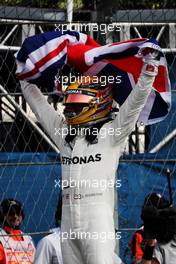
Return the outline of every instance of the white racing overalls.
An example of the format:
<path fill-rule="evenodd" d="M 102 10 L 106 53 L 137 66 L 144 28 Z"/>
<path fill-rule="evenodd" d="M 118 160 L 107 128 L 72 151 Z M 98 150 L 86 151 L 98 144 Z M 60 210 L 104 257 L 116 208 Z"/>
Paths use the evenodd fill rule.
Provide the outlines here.
<path fill-rule="evenodd" d="M 63 115 L 54 110 L 53 107 L 48 104 L 46 99 L 35 85 L 25 83 L 21 83 L 22 89 L 26 100 L 35 114 L 38 120 L 48 134 L 58 147 L 60 151 L 62 167 L 62 182 L 64 187 L 62 191 L 63 195 L 62 220 L 61 230 L 62 240 L 62 244 L 63 264 L 108 264 L 121 263 L 121 260 L 116 256 L 116 261 L 114 258 L 115 245 L 114 220 L 114 194 L 115 176 L 119 161 L 120 156 L 127 138 L 134 128 L 139 115 L 145 104 L 149 94 L 151 93 L 152 85 L 158 68 L 154 66 L 147 68 L 152 69 L 151 76 L 147 69 L 145 63 L 143 69 L 136 85 L 120 109 L 116 117 L 113 121 L 104 124 L 100 130 L 98 136 L 98 142 L 95 144 L 89 144 L 84 135 L 78 135 L 71 143 L 67 143 L 62 134 L 66 134 L 67 128 Z"/>

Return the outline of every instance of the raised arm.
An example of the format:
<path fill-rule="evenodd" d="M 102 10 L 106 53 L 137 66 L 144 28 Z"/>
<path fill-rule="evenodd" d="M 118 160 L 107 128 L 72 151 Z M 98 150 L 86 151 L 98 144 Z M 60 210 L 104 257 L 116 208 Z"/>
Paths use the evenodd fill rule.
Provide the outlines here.
<path fill-rule="evenodd" d="M 151 91 L 153 83 L 157 74 L 158 70 L 158 61 L 152 60 L 149 61 L 144 63 L 140 76 L 136 85 L 126 100 L 120 108 L 119 112 L 117 116 L 113 122 L 114 132 L 116 129 L 120 129 L 121 134 L 119 135 L 115 135 L 114 137 L 114 141 L 118 143 L 123 143 L 129 134 L 132 132 L 139 117 L 140 113 L 144 106 Z"/>
<path fill-rule="evenodd" d="M 45 97 L 41 92 L 36 85 L 28 83 L 29 82 L 24 81 L 20 81 L 21 87 L 21 89 L 26 100 L 30 107 L 34 113 L 37 119 L 50 137 L 56 144 L 59 148 L 60 148 L 62 141 L 62 135 L 61 130 L 63 122 L 63 115 L 57 111 L 55 111 L 53 107 L 48 103 Z"/>

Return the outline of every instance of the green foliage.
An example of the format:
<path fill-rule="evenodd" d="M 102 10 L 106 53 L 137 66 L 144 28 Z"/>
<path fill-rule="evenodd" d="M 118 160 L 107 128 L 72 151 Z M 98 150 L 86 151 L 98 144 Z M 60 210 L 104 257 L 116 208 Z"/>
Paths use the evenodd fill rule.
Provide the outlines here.
<path fill-rule="evenodd" d="M 118 8 L 123 9 L 156 9 L 171 8 L 175 8 L 176 6 L 176 1 L 174 0 L 154 0 L 150 1 L 146 0 L 135 0 L 137 1 L 129 0 L 114 0 L 117 2 Z"/>
<path fill-rule="evenodd" d="M 122 9 L 155 9 L 172 8 L 176 8 L 176 1 L 174 0 L 154 0 L 150 1 L 146 0 L 115 0 L 111 1 L 107 0 L 74 0 L 74 9 L 95 9 L 99 10 L 99 7 L 103 9 L 104 8 L 105 10 L 108 6 L 109 8 L 113 7 L 117 10 Z M 45 8 L 49 8 L 66 9 L 67 4 L 67 0 L 0 0 L 0 5 L 5 5 L 22 6 L 26 6 Z"/>
<path fill-rule="evenodd" d="M 3 5 L 19 5 L 24 1 L 20 0 L 0 0 L 0 4 Z"/>
<path fill-rule="evenodd" d="M 67 0 L 63 0 L 59 1 L 55 0 L 0 0 L 0 5 L 15 6 L 37 7 L 44 8 L 53 8 L 62 9 L 66 9 L 67 4 Z M 74 0 L 74 7 L 75 9 L 82 8 L 83 6 L 83 1 L 81 0 Z"/>

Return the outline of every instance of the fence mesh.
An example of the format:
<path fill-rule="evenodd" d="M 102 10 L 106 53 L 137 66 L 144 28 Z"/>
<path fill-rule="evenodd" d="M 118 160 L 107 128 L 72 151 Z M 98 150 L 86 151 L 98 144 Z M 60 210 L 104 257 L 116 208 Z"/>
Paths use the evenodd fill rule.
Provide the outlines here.
<path fill-rule="evenodd" d="M 52 11 L 49 15 L 41 9 L 36 18 L 36 9 L 26 8 L 25 10 L 28 14 L 28 18 L 23 17 L 23 10 L 13 6 L 9 7 L 0 6 L 0 30 L 1 34 L 0 43 L 0 84 L 3 89 L 0 93 L 0 183 L 0 200 L 11 197 L 18 199 L 24 203 L 26 216 L 23 225 L 24 233 L 31 233 L 35 241 L 45 235 L 47 231 L 55 225 L 54 215 L 60 191 L 59 181 L 61 176 L 60 161 L 59 156 L 53 148 L 51 142 L 44 139 L 43 132 L 34 115 L 25 101 L 21 92 L 15 73 L 16 68 L 14 54 L 20 47 L 24 39 L 29 36 L 43 32 L 68 28 L 65 19 L 66 15 L 63 11 L 59 12 Z M 172 108 L 167 118 L 161 123 L 147 127 L 137 127 L 129 138 L 117 176 L 122 180 L 122 187 L 118 189 L 119 197 L 119 208 L 116 208 L 119 216 L 119 226 L 122 236 L 119 242 L 121 257 L 129 264 L 128 242 L 133 231 L 141 224 L 140 217 L 140 211 L 145 195 L 149 192 L 157 191 L 168 196 L 167 178 L 165 172 L 168 166 L 171 170 L 173 183 L 175 179 L 175 133 L 171 138 L 162 148 L 158 150 L 155 156 L 148 163 L 145 155 L 140 155 L 136 161 L 136 154 L 148 153 L 168 135 L 175 131 L 176 99 L 175 93 L 176 75 L 175 69 L 176 63 L 176 25 L 173 21 L 172 10 L 166 10 L 159 13 L 152 13 L 145 10 L 136 10 L 117 13 L 112 18 L 115 26 L 113 32 L 107 27 L 110 23 L 106 21 L 97 22 L 90 12 L 82 12 L 78 17 L 84 17 L 84 21 L 73 23 L 71 29 L 79 30 L 90 35 L 102 44 L 125 40 L 138 37 L 153 37 L 157 39 L 166 56 L 172 88 Z M 41 90 L 47 97 L 53 90 L 53 86 L 42 85 Z M 39 130 L 34 127 L 17 106 L 25 112 L 30 120 L 36 124 Z M 173 196 L 175 200 L 175 186 L 173 186 Z M 129 159 L 125 158 L 127 154 L 130 154 Z M 74 21 L 78 21 L 75 13 Z M 99 21 L 102 17 L 96 16 Z M 18 104 L 15 106 L 13 100 Z M 58 109 L 63 108 L 58 105 Z"/>

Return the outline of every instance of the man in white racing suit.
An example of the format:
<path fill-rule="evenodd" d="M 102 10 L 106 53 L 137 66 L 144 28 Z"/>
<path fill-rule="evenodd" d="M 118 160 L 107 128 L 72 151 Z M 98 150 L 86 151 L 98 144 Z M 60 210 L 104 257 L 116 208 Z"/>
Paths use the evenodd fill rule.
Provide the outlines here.
<path fill-rule="evenodd" d="M 35 114 L 38 120 L 48 134 L 58 147 L 60 151 L 62 167 L 63 198 L 61 231 L 62 241 L 61 245 L 64 264 L 106 264 L 123 263 L 118 256 L 114 261 L 115 247 L 114 206 L 114 192 L 115 176 L 120 156 L 124 147 L 125 141 L 134 128 L 140 113 L 144 106 L 152 88 L 153 83 L 158 71 L 158 62 L 151 59 L 144 63 L 140 76 L 136 85 L 124 103 L 120 108 L 114 120 L 110 120 L 109 116 L 112 109 L 112 96 L 110 93 L 110 88 L 96 88 L 91 82 L 82 84 L 78 83 L 72 85 L 66 90 L 65 97 L 65 106 L 64 116 L 56 111 L 48 104 L 46 99 L 35 85 L 25 82 L 21 82 L 22 91 L 26 100 Z M 87 140 L 85 135 L 86 131 L 82 132 L 83 127 L 94 127 L 94 124 L 102 124 L 98 129 L 97 137 L 93 140 Z M 75 134 L 72 138 L 73 130 Z"/>

